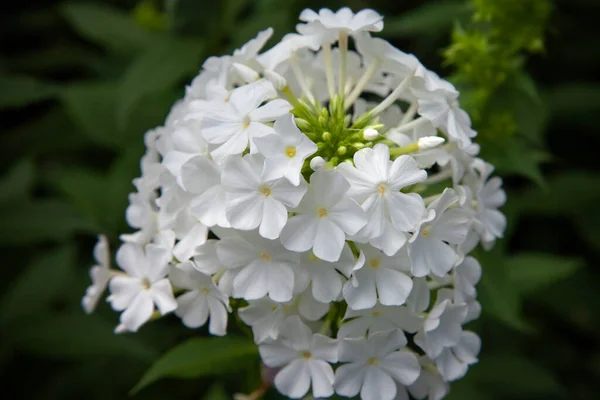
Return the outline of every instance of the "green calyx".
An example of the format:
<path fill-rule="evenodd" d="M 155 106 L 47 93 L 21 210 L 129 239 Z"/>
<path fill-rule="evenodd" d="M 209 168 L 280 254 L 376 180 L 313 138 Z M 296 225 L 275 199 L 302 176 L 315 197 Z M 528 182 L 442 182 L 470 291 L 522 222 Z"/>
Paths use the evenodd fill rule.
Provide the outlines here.
<path fill-rule="evenodd" d="M 365 139 L 363 133 L 366 128 L 381 130 L 385 126 L 377 123 L 376 118 L 371 117 L 368 112 L 352 123 L 352 115 L 346 113 L 343 100 L 337 95 L 330 100 L 328 107 L 309 104 L 305 101 L 296 99 L 291 103 L 295 106 L 292 110 L 298 128 L 317 145 L 318 151 L 305 161 L 302 175 L 310 175 L 312 171 L 309 165 L 311 159 L 318 156 L 323 158 L 327 163 L 327 167 L 333 167 L 339 163 L 351 160 L 356 151 L 366 147 L 371 147 L 385 139 L 382 135 L 370 140 Z"/>

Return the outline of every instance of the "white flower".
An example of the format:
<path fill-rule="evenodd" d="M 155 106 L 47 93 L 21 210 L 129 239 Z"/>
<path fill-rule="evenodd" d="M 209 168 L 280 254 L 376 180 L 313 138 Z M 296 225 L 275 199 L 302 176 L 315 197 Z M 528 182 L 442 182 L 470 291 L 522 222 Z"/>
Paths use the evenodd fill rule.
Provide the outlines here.
<path fill-rule="evenodd" d="M 464 259 L 463 262 L 455 267 L 453 276 L 454 278 L 455 298 L 457 302 L 462 302 L 476 297 L 476 290 L 475 286 L 480 280 L 482 271 L 479 262 L 473 257 L 469 256 Z"/>
<path fill-rule="evenodd" d="M 502 238 L 504 230 L 506 229 L 506 216 L 497 209 L 506 203 L 506 195 L 502 187 L 502 180 L 498 177 L 494 177 L 487 181 L 477 195 L 477 211 L 475 228 L 481 236 L 484 243 L 488 243 L 492 242 L 497 238 Z"/>
<path fill-rule="evenodd" d="M 434 359 L 438 357 L 445 348 L 451 347 L 457 345 L 461 337 L 462 331 L 461 325 L 466 315 L 467 309 L 465 304 L 453 304 L 449 298 L 453 294 L 444 293 L 445 289 L 438 292 L 438 299 L 437 303 L 429 313 L 426 318 L 422 328 L 417 334 L 414 339 L 416 344 L 423 349 L 430 358 Z"/>
<path fill-rule="evenodd" d="M 287 303 L 279 303 L 274 301 L 267 297 L 258 300 L 248 301 L 249 305 L 239 309 L 239 317 L 244 323 L 252 327 L 253 335 L 255 343 L 259 344 L 265 342 L 267 339 L 276 340 L 279 336 L 281 326 L 288 316 L 297 314 L 298 311 L 296 301 L 292 301 Z"/>
<path fill-rule="evenodd" d="M 421 221 L 418 228 L 410 239 L 409 252 L 412 262 L 412 272 L 416 277 L 421 277 L 431 273 L 440 277 L 446 275 L 457 261 L 457 253 L 451 245 L 459 245 L 464 241 L 467 235 L 471 219 L 467 212 L 459 208 L 448 209 L 458 202 L 458 197 L 453 189 L 447 188 L 428 208 L 427 216 Z"/>
<path fill-rule="evenodd" d="M 423 67 L 414 55 L 405 53 L 395 47 L 385 40 L 380 38 L 373 38 L 367 32 L 363 32 L 354 36 L 355 42 L 357 48 L 363 56 L 367 64 L 376 64 L 382 72 L 390 73 L 402 78 L 408 76 L 411 72 Z"/>
<path fill-rule="evenodd" d="M 236 157 L 231 157 L 226 161 L 222 176 L 222 184 L 226 192 L 226 216 L 232 227 L 241 230 L 253 230 L 260 226 L 259 233 L 264 237 L 270 239 L 277 239 L 288 218 L 288 207 L 296 207 L 306 191 L 306 184 L 302 180 L 295 186 L 286 179 L 282 178 L 276 179 L 269 179 L 265 177 L 266 167 L 264 157 L 259 154 L 248 154 L 242 158 Z"/>
<path fill-rule="evenodd" d="M 353 279 L 346 282 L 343 289 L 343 296 L 352 310 L 360 310 L 372 308 L 376 305 L 378 299 L 381 304 L 398 306 L 404 304 L 411 291 L 413 284 L 411 278 L 401 271 L 409 271 L 410 265 L 407 255 L 390 257 L 370 246 L 366 245 L 360 247 L 365 256 L 365 261 L 362 267 L 353 273 Z"/>
<path fill-rule="evenodd" d="M 419 359 L 422 368 L 420 376 L 408 389 L 411 395 L 415 398 L 421 400 L 440 400 L 446 396 L 450 390 L 448 384 L 441 375 L 440 375 L 432 361 L 428 357 L 424 356 Z"/>
<path fill-rule="evenodd" d="M 449 348 L 445 348 L 435 360 L 436 366 L 445 380 L 450 381 L 454 381 L 461 378 L 466 374 L 468 367 L 478 361 L 477 357 L 481 347 L 481 340 L 475 333 L 467 331 L 462 333 L 458 344 Z"/>
<path fill-rule="evenodd" d="M 358 338 L 340 340 L 339 361 L 348 363 L 337 368 L 335 375 L 335 390 L 339 395 L 350 397 L 360 394 L 362 400 L 393 400 L 397 393 L 396 382 L 406 386 L 414 383 L 420 373 L 420 365 L 414 354 L 403 349 L 407 342 L 401 331 L 395 330 L 372 334 L 368 339 Z"/>
<path fill-rule="evenodd" d="M 90 277 L 92 280 L 92 284 L 87 288 L 81 304 L 85 311 L 88 314 L 93 312 L 100 298 L 106 289 L 109 280 L 111 276 L 110 263 L 110 257 L 109 244 L 107 238 L 103 235 L 99 235 L 98 240 L 93 251 L 97 264 L 91 267 L 90 272 Z"/>
<path fill-rule="evenodd" d="M 358 204 L 345 196 L 351 185 L 337 171 L 329 170 L 319 170 L 311 175 L 311 185 L 296 210 L 298 214 L 290 218 L 281 233 L 281 241 L 288 250 L 299 252 L 307 251 L 312 248 L 315 255 L 323 260 L 334 262 L 339 259 L 346 239 L 345 234 L 352 235 L 356 234 L 367 222 L 367 217 Z"/>
<path fill-rule="evenodd" d="M 293 297 L 294 279 L 294 274 L 291 264 L 295 262 L 296 255 L 288 251 L 277 241 L 268 240 L 263 238 L 256 232 L 240 232 L 239 237 L 228 237 L 221 239 L 217 245 L 217 255 L 222 264 L 231 269 L 239 269 L 233 280 L 233 297 L 241 298 L 248 300 L 257 300 L 267 295 L 273 300 L 279 302 L 289 301 Z"/>
<path fill-rule="evenodd" d="M 240 154 L 250 145 L 251 152 L 256 152 L 254 143 L 252 139 L 274 133 L 273 128 L 265 124 L 274 120 L 289 111 L 292 107 L 287 101 L 280 99 L 272 100 L 263 105 L 266 101 L 276 97 L 276 92 L 268 81 L 261 80 L 257 82 L 238 87 L 232 91 L 227 104 L 221 109 L 207 111 L 202 121 L 202 135 L 209 143 L 221 145 L 210 153 L 214 157 L 221 157 L 229 155 Z"/>
<path fill-rule="evenodd" d="M 230 311 L 228 297 L 218 289 L 210 277 L 198 271 L 192 266 L 192 262 L 188 261 L 177 265 L 172 269 L 169 278 L 174 286 L 180 289 L 187 289 L 185 293 L 177 297 L 177 308 L 174 313 L 181 318 L 185 326 L 192 328 L 197 328 L 203 326 L 210 316 L 209 330 L 210 334 L 222 336 L 226 334 L 227 320 L 227 312 Z"/>
<path fill-rule="evenodd" d="M 434 92 L 429 92 L 427 96 L 419 97 L 418 101 L 419 107 L 419 113 L 431 121 L 435 127 L 440 129 L 447 134 L 449 138 L 459 143 L 462 148 L 468 147 L 471 143 L 471 139 L 477 134 L 471 127 L 471 121 L 467 113 L 460 108 L 457 98 L 459 93 L 454 90 L 437 90 Z"/>
<path fill-rule="evenodd" d="M 312 294 L 317 301 L 324 303 L 329 303 L 336 300 L 341 292 L 343 281 L 342 275 L 349 277 L 356 265 L 356 260 L 349 246 L 345 244 L 341 254 L 339 260 L 335 262 L 328 262 L 316 257 L 313 252 L 307 252 L 303 256 L 301 264 L 298 268 L 301 272 L 300 277 L 303 282 L 299 285 L 301 292 L 310 285 L 310 289 Z"/>
<path fill-rule="evenodd" d="M 424 180 L 427 176 L 426 172 L 418 168 L 413 158 L 407 155 L 400 156 L 392 162 L 390 158 L 389 148 L 382 144 L 377 144 L 373 149 L 367 148 L 356 152 L 354 156 L 355 168 L 345 162 L 337 168 L 351 184 L 348 194 L 360 203 L 369 217 L 367 225 L 359 232 L 357 236 L 371 242 L 375 246 L 383 250 L 389 255 L 395 254 L 404 243 L 406 239 L 403 233 L 411 231 L 418 222 L 423 212 L 424 206 L 422 198 L 414 193 L 408 194 L 400 192 L 402 188 Z"/>
<path fill-rule="evenodd" d="M 124 311 L 121 315 L 120 321 L 126 330 L 137 331 L 153 314 L 155 304 L 161 316 L 177 309 L 177 303 L 173 295 L 171 285 L 166 276 L 171 258 L 170 251 L 154 244 L 147 245 L 144 249 L 136 244 L 126 243 L 121 246 L 116 254 L 116 262 L 128 275 L 117 275 L 110 280 L 109 287 L 111 294 L 108 299 L 114 309 L 118 311 Z"/>
<path fill-rule="evenodd" d="M 219 166 L 213 161 L 203 156 L 195 156 L 182 165 L 181 170 L 181 180 L 185 189 L 194 196 L 190 203 L 190 212 L 205 225 L 209 227 L 217 225 L 223 227 L 228 227 L 230 226 L 225 214 L 226 198 L 226 194 L 221 182 L 221 171 Z"/>
<path fill-rule="evenodd" d="M 336 36 L 341 31 L 352 34 L 364 31 L 378 32 L 383 29 L 383 17 L 372 9 L 365 9 L 355 14 L 346 6 L 334 13 L 329 9 L 324 8 L 320 9 L 318 13 L 310 9 L 306 9 L 301 12 L 299 19 L 306 22 L 311 23 L 318 22 L 324 28 L 330 31 Z"/>
<path fill-rule="evenodd" d="M 356 311 L 348 308 L 344 317 L 344 323 L 338 331 L 338 338 L 344 338 L 351 337 L 355 338 L 364 337 L 375 333 L 397 329 L 410 333 L 414 333 L 420 328 L 421 324 L 422 318 L 409 311 L 406 307 L 390 306 L 385 306 L 378 304 L 370 309 L 360 310 Z"/>
<path fill-rule="evenodd" d="M 337 344 L 335 340 L 319 334 L 313 334 L 310 328 L 302 323 L 298 316 L 287 318 L 281 330 L 281 338 L 276 342 L 262 344 L 259 349 L 262 360 L 268 367 L 283 367 L 276 375 L 274 382 L 277 389 L 283 394 L 292 398 L 301 398 L 307 393 L 312 385 L 312 396 L 317 397 L 330 397 L 333 393 L 334 374 L 330 363 L 337 362 Z"/>
<path fill-rule="evenodd" d="M 306 158 L 317 151 L 317 146 L 305 135 L 298 129 L 294 123 L 294 119 L 291 114 L 287 114 L 275 120 L 274 127 L 276 134 L 260 137 L 253 139 L 258 150 L 266 158 L 264 169 L 264 179 L 271 180 L 285 177 L 295 186 L 299 185 L 301 178 L 301 171 Z"/>

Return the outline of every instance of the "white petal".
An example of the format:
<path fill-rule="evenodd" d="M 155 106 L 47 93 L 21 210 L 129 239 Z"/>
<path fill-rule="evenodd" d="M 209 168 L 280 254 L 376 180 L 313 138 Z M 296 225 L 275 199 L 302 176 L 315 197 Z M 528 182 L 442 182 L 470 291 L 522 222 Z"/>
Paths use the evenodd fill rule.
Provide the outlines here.
<path fill-rule="evenodd" d="M 309 250 L 313 245 L 319 224 L 319 220 L 315 217 L 307 215 L 296 215 L 288 220 L 280 235 L 281 242 L 285 248 L 292 251 L 301 252 Z"/>
<path fill-rule="evenodd" d="M 274 239 L 278 238 L 287 221 L 288 215 L 287 207 L 270 197 L 264 200 L 262 212 L 262 220 L 260 224 L 259 234 L 263 237 L 269 239 Z"/>
<path fill-rule="evenodd" d="M 307 393 L 310 386 L 311 378 L 307 361 L 300 359 L 298 359 L 293 361 L 279 372 L 276 376 L 274 381 L 275 385 L 279 392 L 291 398 L 301 398 Z"/>
<path fill-rule="evenodd" d="M 289 112 L 292 108 L 291 104 L 284 100 L 280 99 L 276 99 L 269 102 L 263 106 L 257 109 L 250 114 L 253 121 L 266 122 L 273 121 L 279 117 Z"/>
<path fill-rule="evenodd" d="M 355 397 L 360 391 L 364 381 L 367 368 L 367 366 L 361 363 L 353 363 L 339 366 L 335 372 L 335 390 L 337 394 L 347 397 Z"/>
<path fill-rule="evenodd" d="M 404 304 L 412 289 L 413 283 L 411 279 L 406 275 L 399 271 L 388 268 L 383 268 L 378 272 L 376 280 L 378 296 L 381 304 L 390 306 L 394 305 L 396 306 Z"/>
<path fill-rule="evenodd" d="M 412 231 L 415 226 L 423 214 L 424 208 L 425 210 L 423 199 L 418 195 L 413 193 L 409 194 L 399 193 L 394 192 L 387 195 L 388 207 L 390 218 L 395 227 L 403 232 Z"/>
<path fill-rule="evenodd" d="M 138 330 L 143 324 L 149 320 L 154 310 L 154 307 L 151 295 L 149 291 L 140 291 L 127 308 L 121 315 L 120 320 L 127 330 L 134 332 Z"/>
<path fill-rule="evenodd" d="M 390 354 L 381 361 L 381 367 L 397 381 L 403 385 L 407 386 L 413 384 L 419 376 L 421 368 L 417 359 L 413 354 L 406 351 L 398 351 Z"/>
<path fill-rule="evenodd" d="M 328 210 L 328 215 L 329 219 L 336 223 L 345 232 L 350 235 L 354 235 L 364 227 L 368 223 L 368 218 L 366 214 L 358 204 L 353 200 L 347 198 L 342 200 L 333 207 Z"/>
<path fill-rule="evenodd" d="M 396 385 L 391 377 L 381 369 L 376 367 L 371 367 L 367 369 L 365 376 L 364 383 L 360 392 L 362 400 L 393 400 L 396 394 Z"/>
<path fill-rule="evenodd" d="M 151 290 L 152 294 L 152 298 L 158 309 L 162 315 L 164 315 L 170 312 L 175 310 L 177 307 L 177 302 L 174 297 L 169 279 L 163 279 L 153 284 L 152 285 Z"/>
<path fill-rule="evenodd" d="M 218 300 L 212 297 L 208 297 L 208 305 L 210 312 L 209 333 L 213 335 L 222 336 L 226 335 L 227 321 L 228 317 L 226 308 L 224 304 Z"/>
<path fill-rule="evenodd" d="M 293 361 L 298 355 L 297 351 L 284 346 L 280 342 L 276 342 L 271 344 L 264 344 L 259 347 L 259 351 L 261 358 L 265 365 L 269 367 L 280 367 L 289 363 Z"/>
<path fill-rule="evenodd" d="M 352 281 L 348 281 L 344 284 L 343 291 L 343 295 L 348 304 L 348 306 L 354 310 L 359 310 L 371 308 L 376 304 L 377 296 L 375 283 L 370 275 L 362 274 L 360 270 L 356 272 L 358 280 L 358 286 L 353 286 Z"/>
<path fill-rule="evenodd" d="M 327 218 L 319 218 L 318 225 L 314 239 L 313 251 L 316 256 L 324 260 L 331 262 L 338 261 L 345 243 L 345 234 L 339 227 Z"/>
<path fill-rule="evenodd" d="M 330 397 L 333 393 L 334 373 L 332 367 L 327 362 L 320 360 L 311 360 L 308 364 L 311 377 L 313 398 L 325 398 Z"/>

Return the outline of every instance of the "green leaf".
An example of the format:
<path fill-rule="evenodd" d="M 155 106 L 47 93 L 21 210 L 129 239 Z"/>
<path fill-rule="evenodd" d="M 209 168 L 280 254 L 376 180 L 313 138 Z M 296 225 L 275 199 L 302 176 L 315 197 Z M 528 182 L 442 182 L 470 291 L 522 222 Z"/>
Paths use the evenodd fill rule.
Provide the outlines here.
<path fill-rule="evenodd" d="M 23 159 L 11 168 L 0 180 L 0 206 L 4 206 L 8 203 L 25 199 L 29 194 L 33 186 L 35 177 L 35 167 L 33 163 L 30 159 Z"/>
<path fill-rule="evenodd" d="M 61 295 L 62 288 L 67 284 L 69 277 L 73 270 L 74 256 L 74 249 L 70 247 L 62 247 L 43 254 L 34 259 L 10 286 L 1 301 L 1 315 L 3 323 L 8 323 L 14 320 L 49 308 L 51 302 Z"/>
<path fill-rule="evenodd" d="M 32 320 L 16 328 L 13 332 L 13 339 L 20 348 L 37 355 L 73 359 L 86 359 L 92 357 L 129 356 L 143 361 L 150 362 L 159 354 L 154 349 L 139 341 L 138 337 L 122 335 L 115 335 L 113 325 L 97 316 L 84 314 L 83 312 L 58 315 L 50 313 L 40 318 Z"/>
<path fill-rule="evenodd" d="M 470 12 L 468 6 L 462 1 L 445 1 L 429 2 L 418 8 L 410 11 L 398 17 L 387 17 L 385 20 L 385 29 L 380 33 L 384 37 L 389 37 L 393 38 L 400 37 L 424 35 L 433 35 L 449 31 L 455 21 L 467 17 Z"/>
<path fill-rule="evenodd" d="M 600 175 L 586 171 L 569 171 L 557 174 L 551 177 L 547 178 L 547 189 L 533 187 L 513 195 L 511 201 L 515 203 L 521 213 L 549 216 L 559 216 L 582 217 L 587 218 L 588 210 L 593 209 L 596 204 L 600 201 L 600 191 L 590 189 L 600 187 Z M 543 201 L 531 201 L 531 199 L 543 199 Z"/>
<path fill-rule="evenodd" d="M 0 75 L 0 108 L 21 107 L 52 98 L 57 94 L 57 85 L 44 82 L 32 77 L 16 75 Z"/>
<path fill-rule="evenodd" d="M 80 35 L 93 42 L 112 50 L 120 52 L 133 52 L 142 48 L 151 46 L 156 39 L 156 35 L 151 32 L 145 30 L 137 24 L 132 16 L 118 9 L 104 3 L 89 3 L 85 4 L 79 3 L 67 3 L 61 9 L 62 14 L 73 27 Z"/>
<path fill-rule="evenodd" d="M 580 118 L 591 119 L 596 123 L 596 112 L 600 107 L 600 84 L 588 83 L 570 83 L 556 86 L 548 90 L 544 93 L 544 98 L 548 106 L 550 114 L 554 119 L 566 119 L 575 124 Z"/>
<path fill-rule="evenodd" d="M 0 243 L 7 245 L 17 245 L 45 241 L 64 241 L 76 233 L 88 233 L 95 234 L 99 228 L 70 205 L 63 201 L 54 199 L 28 201 L 4 210 L 0 210 Z"/>
<path fill-rule="evenodd" d="M 548 160 L 549 156 L 545 153 L 532 148 L 523 140 L 514 137 L 510 137 L 500 141 L 486 143 L 486 148 L 482 152 L 486 160 L 494 165 L 499 173 L 506 175 L 519 175 L 527 178 L 541 187 L 545 188 L 546 184 L 540 168 L 540 164 Z"/>
<path fill-rule="evenodd" d="M 585 264 L 582 259 L 565 257 L 546 253 L 522 253 L 507 258 L 506 265 L 510 278 L 517 286 L 520 292 L 525 294 L 564 279 L 570 276 L 581 267 Z"/>
<path fill-rule="evenodd" d="M 124 141 L 116 125 L 116 109 L 117 87 L 115 84 L 104 82 L 89 82 L 89 83 L 74 85 L 69 87 L 62 93 L 61 97 L 68 113 L 76 124 L 80 127 L 82 133 L 98 144 L 108 147 L 118 147 Z"/>
<path fill-rule="evenodd" d="M 139 55 L 126 70 L 122 78 L 118 96 L 117 119 L 119 128 L 125 129 L 129 121 L 130 114 L 140 100 L 149 95 L 167 90 L 177 84 L 182 84 L 183 79 L 192 76 L 200 69 L 200 58 L 203 45 L 198 42 L 179 39 L 162 41 L 157 43 L 149 49 Z"/>
<path fill-rule="evenodd" d="M 205 395 L 204 394 L 203 400 L 228 400 L 231 398 L 227 393 L 221 384 L 214 384 Z"/>
<path fill-rule="evenodd" d="M 224 337 L 220 338 L 205 337 L 190 339 L 172 349 L 161 357 L 145 374 L 137 385 L 131 391 L 135 393 L 159 379 L 167 377 L 182 378 L 193 378 L 216 375 L 240 370 L 257 361 L 258 350 L 256 345 L 249 339 L 238 337 Z"/>
<path fill-rule="evenodd" d="M 556 379 L 551 372 L 531 361 L 525 358 L 509 354 L 497 354 L 487 355 L 483 354 L 479 364 L 469 371 L 469 379 L 484 387 L 489 387 L 493 393 L 508 395 L 515 395 L 521 398 L 530 398 L 534 396 L 549 396 L 554 395 L 562 390 Z"/>
<path fill-rule="evenodd" d="M 479 300 L 482 306 L 483 312 L 493 317 L 499 321 L 512 328 L 520 331 L 529 333 L 533 331 L 532 326 L 522 317 L 522 300 L 520 294 L 516 288 L 513 281 L 509 277 L 500 246 L 496 246 L 494 249 L 488 252 L 478 251 L 477 256 L 482 266 L 483 272 L 480 284 L 478 288 Z"/>

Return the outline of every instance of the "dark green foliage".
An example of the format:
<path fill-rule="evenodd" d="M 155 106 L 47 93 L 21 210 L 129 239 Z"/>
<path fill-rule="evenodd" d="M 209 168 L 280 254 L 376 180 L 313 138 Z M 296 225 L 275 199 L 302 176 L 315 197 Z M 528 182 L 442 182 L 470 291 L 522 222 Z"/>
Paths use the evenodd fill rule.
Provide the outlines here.
<path fill-rule="evenodd" d="M 96 234 L 106 234 L 114 248 L 120 233 L 129 232 L 123 218 L 132 179 L 138 175 L 144 132 L 163 122 L 172 103 L 183 94 L 183 87 L 197 72 L 206 56 L 229 53 L 270 25 L 275 29 L 274 40 L 293 30 L 298 13 L 304 8 L 373 7 L 386 16 L 383 36 L 405 51 L 414 52 L 426 66 L 452 78 L 461 89 L 461 102 L 471 113 L 485 158 L 494 163 L 505 182 L 509 200 L 505 208 L 509 221 L 507 235 L 491 252 L 476 251 L 484 270 L 478 289 L 484 315 L 469 327 L 481 335 L 483 346 L 479 364 L 472 367 L 466 378 L 452 385 L 451 400 L 594 400 L 600 392 L 600 273 L 600 177 L 598 117 L 600 98 L 597 16 L 600 6 L 595 0 L 438 0 L 434 1 L 350 0 L 240 0 L 206 1 L 190 0 L 66 1 L 40 0 L 33 2 L 10 2 L 1 18 L 0 111 L 3 130 L 0 139 L 0 243 L 4 272 L 0 302 L 0 368 L 5 393 L 18 393 L 17 398 L 54 399 L 127 399 L 132 388 L 136 398 L 225 400 L 237 392 L 250 392 L 260 387 L 261 377 L 256 348 L 232 320 L 228 338 L 209 338 L 205 330 L 188 330 L 173 316 L 150 323 L 134 335 L 114 335 L 117 317 L 102 301 L 95 315 L 85 316 L 79 302 L 86 287 Z M 281 398 L 269 391 L 268 399 Z"/>

